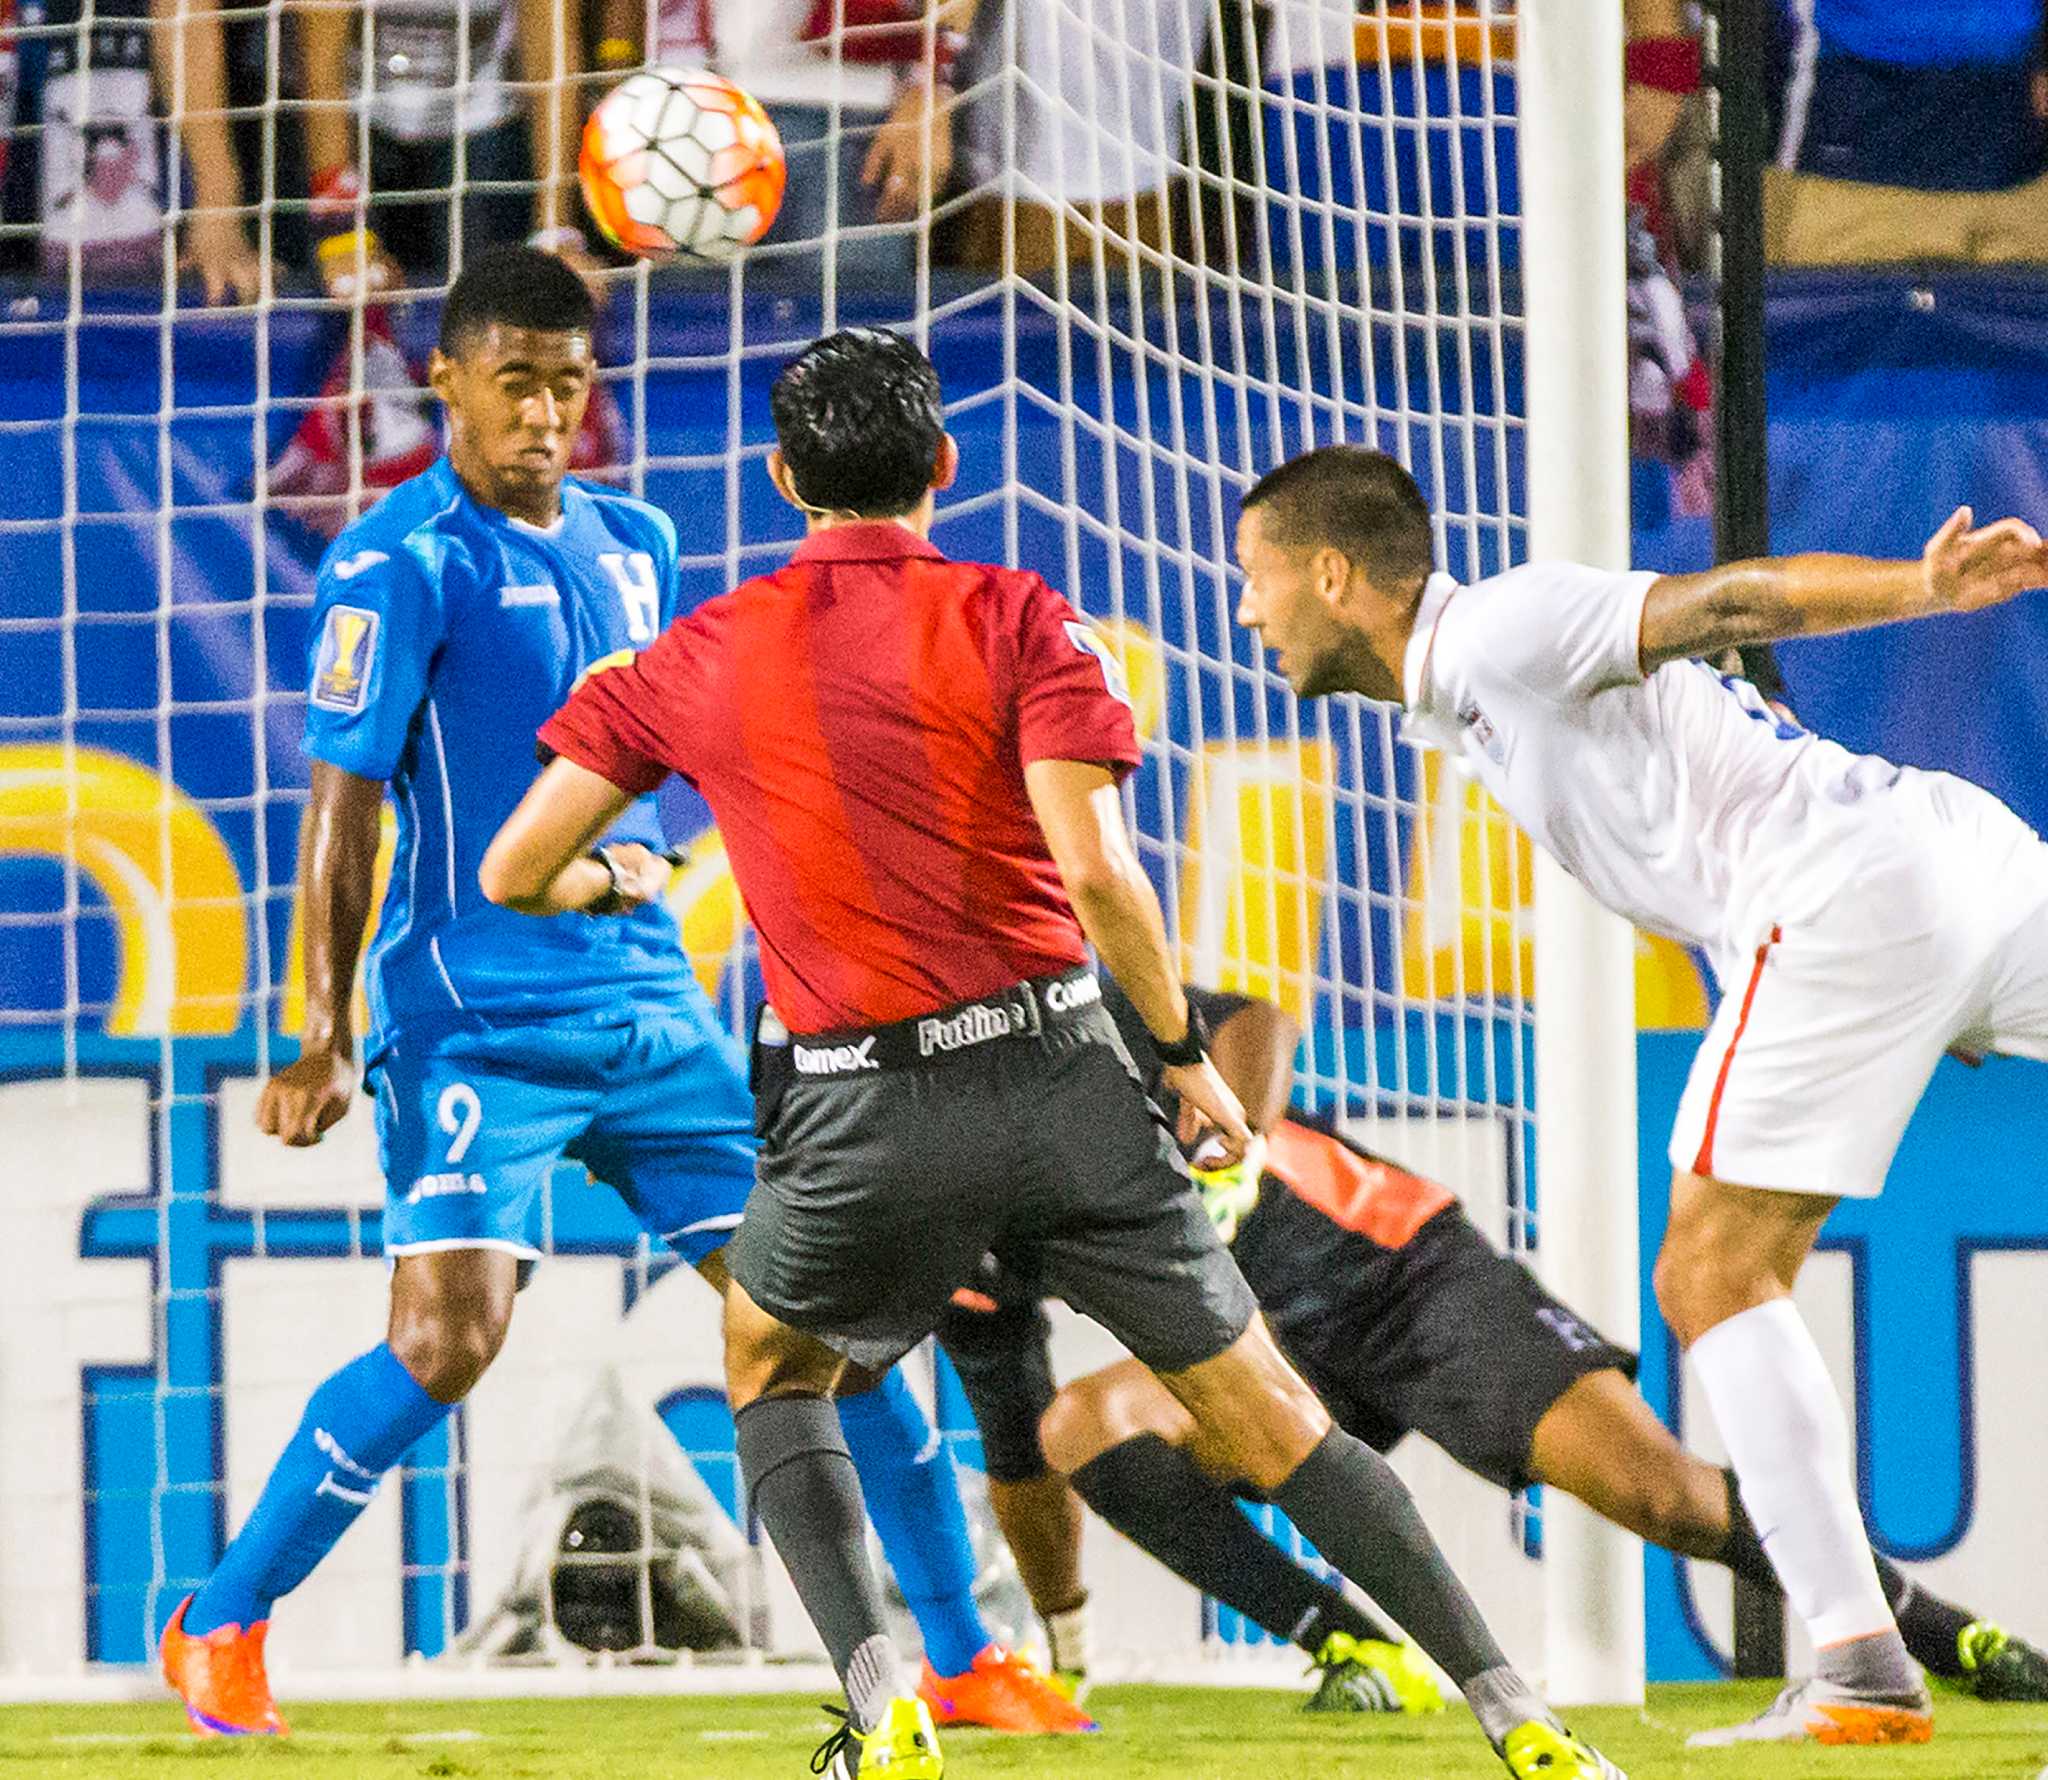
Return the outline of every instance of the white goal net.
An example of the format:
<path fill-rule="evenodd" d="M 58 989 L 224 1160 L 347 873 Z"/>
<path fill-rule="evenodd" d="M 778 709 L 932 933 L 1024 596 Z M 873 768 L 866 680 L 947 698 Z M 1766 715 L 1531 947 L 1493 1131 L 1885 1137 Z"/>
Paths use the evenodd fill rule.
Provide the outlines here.
<path fill-rule="evenodd" d="M 938 363 L 963 463 L 935 536 L 950 553 L 1035 567 L 1095 618 L 1117 650 L 1147 748 L 1129 803 L 1192 980 L 1272 997 L 1304 1024 L 1297 1093 L 1391 1156 L 1454 1186 L 1503 1247 L 1536 1239 L 1532 862 L 1501 816 L 1371 703 L 1296 704 L 1233 620 L 1235 499 L 1253 477 L 1307 444 L 1354 439 L 1399 453 L 1437 506 L 1443 566 L 1473 576 L 1527 554 L 1516 10 L 1407 0 L 981 0 L 926 136 L 951 143 L 951 181 L 893 221 L 862 177 L 882 126 L 944 35 L 885 4 L 666 0 L 623 39 L 612 11 L 555 0 L 560 31 L 539 87 L 515 2 L 206 9 L 152 27 L 148 0 L 53 0 L 10 32 L 0 416 L 0 1136 L 14 1162 L 1 1224 L 10 1280 L 0 1313 L 0 1672 L 47 1691 L 88 1666 L 142 1664 L 165 1613 L 212 1566 L 320 1377 L 382 1335 L 381 1178 L 366 1104 L 312 1151 L 287 1151 L 253 1129 L 260 1082 L 291 1050 L 303 997 L 294 898 L 312 565 L 343 518 L 433 456 L 432 410 L 418 381 L 448 256 L 535 221 L 534 161 L 631 56 L 708 57 L 768 103 L 791 157 L 785 222 L 731 268 L 617 268 L 601 325 L 607 399 L 584 460 L 676 516 L 692 598 L 779 560 L 795 529 L 766 482 L 767 384 L 795 346 L 854 320 L 912 328 Z M 662 1664 L 689 1645 L 767 1656 L 816 1648 L 738 1499 L 710 1292 L 650 1249 L 621 1208 L 570 1169 L 553 1186 L 550 1255 L 522 1296 L 508 1347 L 462 1412 L 420 1448 L 276 1624 L 278 1671 L 379 1684 L 408 1656 L 439 1658 L 428 1685 L 502 1668 L 521 1686 L 587 1656 L 553 1624 L 547 1585 L 567 1522 L 596 1498 L 622 1505 L 663 1586 L 637 1571 L 624 1654 Z M 1420 1450 L 1402 1458 L 1434 1525 L 1516 1653 L 1543 1667 L 1538 1518 Z M 1088 1560 L 1112 1669 L 1228 1668 L 1264 1642 L 1095 1528 Z M 760 994 L 739 904 L 701 807 L 676 797 L 670 816 L 693 850 L 673 893 L 695 968 L 737 1029 Z M 362 304 L 321 288 L 322 79 L 339 83 L 345 150 L 407 282 Z M 955 1386 L 914 1361 L 971 1480 L 978 1449 Z M 260 281 L 214 308 L 165 246 Z M 992 1611 L 1033 1635 L 991 1550 Z M 1060 1369 L 1087 1365 L 1101 1341 L 1063 1321 Z M 322 63 L 320 12 L 347 15 L 343 54 Z M 1619 108 L 1592 74 L 1576 104 Z"/>

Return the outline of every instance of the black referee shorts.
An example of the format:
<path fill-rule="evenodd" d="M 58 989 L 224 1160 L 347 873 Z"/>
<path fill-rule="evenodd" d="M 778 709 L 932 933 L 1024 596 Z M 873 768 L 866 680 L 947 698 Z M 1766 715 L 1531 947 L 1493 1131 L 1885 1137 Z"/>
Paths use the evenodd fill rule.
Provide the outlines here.
<path fill-rule="evenodd" d="M 1156 1371 L 1179 1371 L 1220 1354 L 1246 1330 L 1255 1311 L 1250 1291 L 1204 1213 L 1171 1135 L 1145 1095 L 1089 974 L 1076 971 L 916 1023 L 755 1047 L 757 1118 L 763 1143 L 754 1190 L 728 1256 L 733 1274 L 761 1307 L 873 1369 L 891 1364 L 934 1329 L 955 1289 L 972 1282 L 984 1254 L 997 1253 L 1022 1288 L 1060 1297 L 1105 1326 Z M 918 1048 L 917 1030 L 938 1035 Z"/>

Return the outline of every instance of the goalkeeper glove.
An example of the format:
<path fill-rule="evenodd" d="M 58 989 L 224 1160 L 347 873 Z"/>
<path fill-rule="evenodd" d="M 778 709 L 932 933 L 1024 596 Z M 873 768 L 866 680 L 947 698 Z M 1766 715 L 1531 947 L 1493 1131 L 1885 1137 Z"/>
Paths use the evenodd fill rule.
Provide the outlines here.
<path fill-rule="evenodd" d="M 1233 1242 L 1242 1221 L 1257 1204 L 1266 1148 L 1265 1137 L 1255 1134 L 1243 1158 L 1235 1164 L 1210 1168 L 1203 1165 L 1204 1155 L 1218 1153 L 1210 1142 L 1199 1147 L 1190 1163 L 1190 1172 L 1212 1224 L 1225 1245 Z"/>

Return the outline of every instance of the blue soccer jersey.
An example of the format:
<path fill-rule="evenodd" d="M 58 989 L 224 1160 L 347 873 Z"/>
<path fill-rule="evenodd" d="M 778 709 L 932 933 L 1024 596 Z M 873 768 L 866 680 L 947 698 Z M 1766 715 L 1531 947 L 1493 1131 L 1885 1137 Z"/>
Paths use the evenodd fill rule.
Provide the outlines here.
<path fill-rule="evenodd" d="M 538 920 L 489 904 L 476 883 L 482 853 L 535 777 L 534 733 L 593 662 L 650 644 L 675 611 L 677 581 L 675 528 L 654 506 L 608 490 L 566 480 L 559 520 L 543 529 L 476 503 L 445 458 L 394 491 L 337 539 L 320 566 L 313 619 L 306 745 L 312 755 L 365 778 L 388 781 L 397 814 L 397 847 L 367 972 L 373 1023 L 367 1055 L 373 1061 L 400 1028 L 471 1014 L 526 1023 L 687 994 L 691 985 L 672 916 L 657 903 L 623 918 Z M 664 845 L 652 798 L 635 802 L 609 838 Z"/>

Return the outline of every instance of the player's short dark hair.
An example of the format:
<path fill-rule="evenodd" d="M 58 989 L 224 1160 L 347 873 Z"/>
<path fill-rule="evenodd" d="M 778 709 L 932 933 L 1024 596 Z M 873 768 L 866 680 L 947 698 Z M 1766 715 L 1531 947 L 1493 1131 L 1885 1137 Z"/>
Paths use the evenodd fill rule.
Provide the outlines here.
<path fill-rule="evenodd" d="M 810 508 L 878 518 L 893 517 L 915 509 L 930 487 L 946 428 L 939 379 L 929 360 L 911 341 L 889 330 L 863 327 L 844 330 L 813 342 L 779 374 L 770 396 L 778 445 L 799 498 Z"/>
<path fill-rule="evenodd" d="M 1433 566 L 1434 538 L 1430 508 L 1411 474 L 1393 457 L 1363 445 L 1337 444 L 1311 450 L 1269 471 L 1244 495 L 1243 509 L 1263 509 L 1265 537 L 1290 549 L 1334 548 L 1364 570 L 1375 585 L 1391 590 L 1425 578 Z"/>
<path fill-rule="evenodd" d="M 596 315 L 592 295 L 581 277 L 559 256 L 516 243 L 488 248 L 468 260 L 443 305 L 438 346 L 450 358 L 459 356 L 470 340 L 493 324 L 542 332 L 590 332 Z"/>

